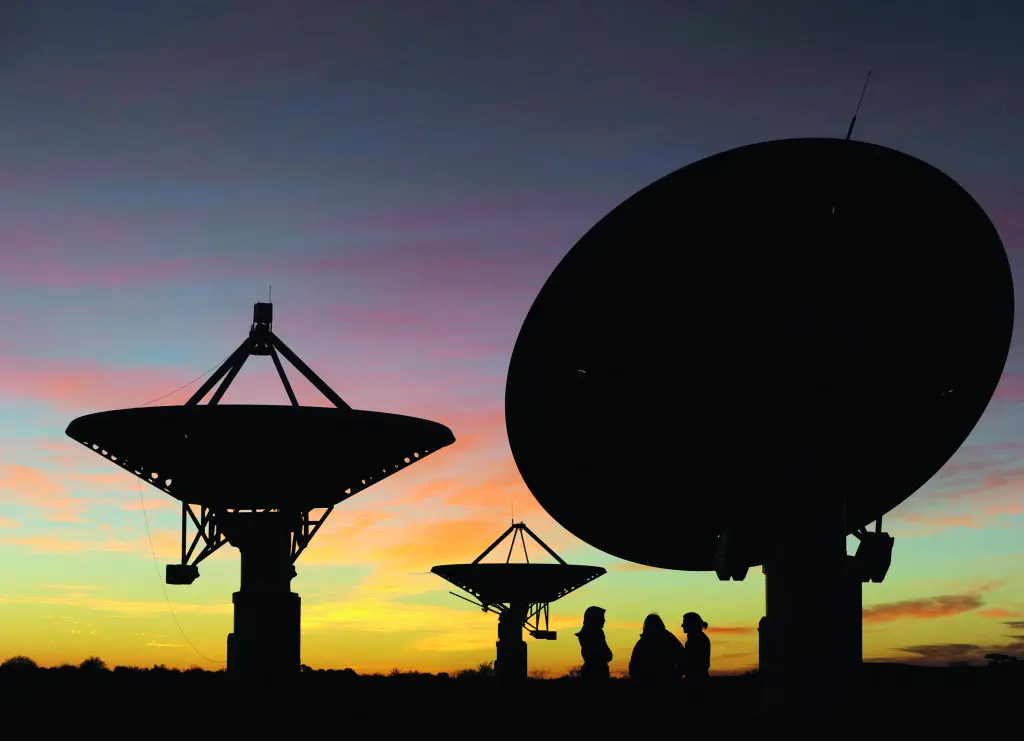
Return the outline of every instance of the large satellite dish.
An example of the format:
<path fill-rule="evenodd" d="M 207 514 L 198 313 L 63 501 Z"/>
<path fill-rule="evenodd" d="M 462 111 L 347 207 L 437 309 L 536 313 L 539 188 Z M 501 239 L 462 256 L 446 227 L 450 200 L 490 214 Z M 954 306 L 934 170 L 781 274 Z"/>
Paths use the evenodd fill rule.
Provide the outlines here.
<path fill-rule="evenodd" d="M 772 539 L 770 524 L 789 489 L 778 485 L 802 450 L 829 448 L 844 451 L 846 533 L 859 530 L 908 498 L 948 461 L 977 423 L 999 382 L 1011 340 L 1014 299 L 1009 264 L 998 234 L 979 204 L 951 178 L 919 159 L 883 146 L 835 139 L 789 139 L 744 146 L 700 160 L 652 183 L 609 213 L 572 248 L 545 283 L 524 321 L 512 355 L 506 387 L 506 422 L 511 449 L 526 484 L 547 512 L 582 541 L 623 559 L 663 568 L 710 571 L 721 535 L 729 530 L 748 532 L 747 565 L 763 564 Z"/>
<path fill-rule="evenodd" d="M 434 421 L 401 415 L 353 409 L 272 331 L 273 305 L 256 302 L 248 336 L 184 406 L 110 410 L 73 419 L 65 434 L 182 503 L 181 563 L 166 565 L 166 583 L 188 586 L 199 577 L 198 564 L 228 543 L 241 551 L 241 587 L 234 595 L 234 632 L 228 635 L 228 672 L 250 679 L 290 677 L 300 672 L 300 597 L 289 590 L 295 563 L 336 505 L 455 441 L 451 429 Z M 248 358 L 270 356 L 292 406 L 223 405 L 219 402 Z M 334 407 L 304 407 L 298 403 L 279 353 L 332 403 Z"/>

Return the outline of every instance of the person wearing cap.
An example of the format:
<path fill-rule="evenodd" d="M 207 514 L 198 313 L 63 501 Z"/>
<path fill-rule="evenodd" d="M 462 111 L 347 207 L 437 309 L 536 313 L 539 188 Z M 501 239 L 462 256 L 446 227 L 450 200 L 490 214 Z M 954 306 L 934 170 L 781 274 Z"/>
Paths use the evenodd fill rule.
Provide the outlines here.
<path fill-rule="evenodd" d="M 709 626 L 696 612 L 688 612 L 683 616 L 682 627 L 687 636 L 685 645 L 686 653 L 686 675 L 688 680 L 695 680 L 699 681 L 708 678 L 709 674 L 711 646 L 709 638 L 703 631 Z"/>
<path fill-rule="evenodd" d="M 614 656 L 607 644 L 603 629 L 605 622 L 605 609 L 593 605 L 585 610 L 582 629 L 576 635 L 580 643 L 582 656 L 584 662 L 581 670 L 581 678 L 591 682 L 607 681 L 610 677 L 609 664 Z"/>

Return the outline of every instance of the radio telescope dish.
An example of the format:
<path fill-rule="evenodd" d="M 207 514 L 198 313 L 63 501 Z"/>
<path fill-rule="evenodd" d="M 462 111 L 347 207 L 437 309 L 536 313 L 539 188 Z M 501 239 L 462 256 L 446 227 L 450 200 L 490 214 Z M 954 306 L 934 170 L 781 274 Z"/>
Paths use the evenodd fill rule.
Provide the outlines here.
<path fill-rule="evenodd" d="M 300 597 L 289 590 L 295 563 L 335 505 L 455 441 L 451 431 L 439 423 L 412 417 L 353 409 L 272 332 L 272 303 L 256 303 L 249 335 L 185 405 L 106 411 L 75 418 L 65 431 L 69 437 L 182 502 L 181 563 L 166 566 L 167 584 L 188 585 L 200 576 L 197 564 L 228 543 L 241 552 L 241 587 L 234 595 L 234 632 L 228 636 L 228 672 L 246 677 L 286 677 L 300 672 Z M 219 405 L 220 399 L 250 356 L 270 356 L 292 405 Z M 299 406 L 279 353 L 333 404 L 333 408 Z M 199 403 L 213 390 L 206 406 Z M 189 522 L 196 530 L 189 538 Z"/>
<path fill-rule="evenodd" d="M 1000 379 L 1011 341 L 1014 303 L 1010 265 L 996 230 L 978 203 L 951 178 L 919 159 L 883 146 L 835 139 L 790 139 L 749 145 L 711 156 L 669 174 L 627 199 L 588 231 L 553 271 L 528 312 L 513 351 L 507 378 L 506 421 L 510 446 L 522 476 L 539 503 L 559 524 L 590 545 L 624 559 L 661 568 L 710 571 L 721 535 L 727 531 L 748 531 L 747 565 L 761 565 L 772 543 L 771 518 L 786 494 L 780 485 L 802 450 L 830 448 L 844 455 L 846 533 L 858 531 L 908 498 L 947 462 L 978 422 Z"/>
<path fill-rule="evenodd" d="M 514 523 L 471 563 L 434 566 L 430 571 L 475 597 L 476 601 L 468 600 L 485 611 L 499 614 L 497 653 L 495 664 L 496 679 L 503 683 L 517 683 L 527 679 L 527 646 L 522 637 L 524 627 L 536 639 L 556 640 L 556 633 L 549 630 L 549 605 L 606 573 L 604 567 L 569 565 L 522 522 Z M 531 563 L 526 546 L 527 534 L 556 560 L 555 564 Z M 480 562 L 511 534 L 509 549 L 505 563 L 484 563 Z M 527 563 L 509 563 L 518 537 Z"/>

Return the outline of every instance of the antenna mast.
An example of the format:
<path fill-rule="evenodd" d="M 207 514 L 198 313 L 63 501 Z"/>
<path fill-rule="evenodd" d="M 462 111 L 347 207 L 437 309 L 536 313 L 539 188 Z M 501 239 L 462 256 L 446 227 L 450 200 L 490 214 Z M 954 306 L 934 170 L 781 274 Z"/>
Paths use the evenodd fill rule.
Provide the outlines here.
<path fill-rule="evenodd" d="M 869 70 L 866 78 L 853 116 L 846 136 L 846 141 L 850 140 L 856 123 L 858 114 L 869 82 L 872 70 Z"/>

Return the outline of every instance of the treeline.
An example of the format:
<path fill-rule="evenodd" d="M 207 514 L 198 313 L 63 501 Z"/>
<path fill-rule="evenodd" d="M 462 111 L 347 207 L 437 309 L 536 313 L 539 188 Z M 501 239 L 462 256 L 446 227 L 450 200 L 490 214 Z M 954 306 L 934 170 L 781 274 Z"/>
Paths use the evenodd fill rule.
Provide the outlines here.
<path fill-rule="evenodd" d="M 145 667 L 130 665 L 116 665 L 112 668 L 100 657 L 90 657 L 78 664 L 63 664 L 52 667 L 43 667 L 27 656 L 13 656 L 0 663 L 0 678 L 22 678 L 46 675 L 81 675 L 94 676 L 111 673 L 117 675 L 150 675 L 159 676 L 182 675 L 193 677 L 201 675 L 226 675 L 225 669 L 210 670 L 195 666 L 185 669 L 172 668 L 161 664 Z M 337 669 L 315 669 L 307 665 L 300 665 L 300 676 L 320 675 L 344 679 L 403 679 L 464 680 L 489 679 L 494 677 L 493 662 L 483 662 L 476 667 L 464 669 L 451 673 L 445 672 L 433 673 L 395 668 L 386 673 L 359 674 L 351 668 Z M 579 667 L 575 667 L 562 676 L 552 677 L 547 670 L 536 670 L 530 673 L 530 680 L 573 679 L 579 677 Z"/>

